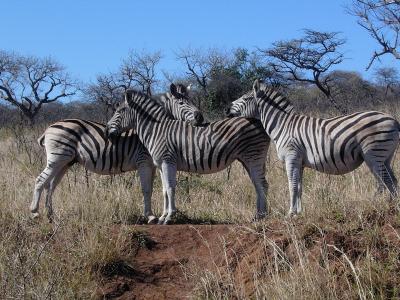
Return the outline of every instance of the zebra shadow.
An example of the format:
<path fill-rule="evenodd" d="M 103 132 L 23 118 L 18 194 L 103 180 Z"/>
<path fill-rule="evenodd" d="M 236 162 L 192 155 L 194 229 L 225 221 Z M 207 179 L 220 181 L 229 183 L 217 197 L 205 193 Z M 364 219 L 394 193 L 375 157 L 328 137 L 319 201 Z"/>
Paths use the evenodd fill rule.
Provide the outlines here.
<path fill-rule="evenodd" d="M 206 216 L 192 217 L 188 215 L 184 212 L 178 210 L 172 219 L 170 224 L 181 224 L 204 225 L 228 225 L 233 223 L 227 220 L 217 220 L 212 216 Z M 143 215 L 132 214 L 127 217 L 126 220 L 118 220 L 114 221 L 114 224 L 135 225 L 148 225 L 147 220 Z"/>

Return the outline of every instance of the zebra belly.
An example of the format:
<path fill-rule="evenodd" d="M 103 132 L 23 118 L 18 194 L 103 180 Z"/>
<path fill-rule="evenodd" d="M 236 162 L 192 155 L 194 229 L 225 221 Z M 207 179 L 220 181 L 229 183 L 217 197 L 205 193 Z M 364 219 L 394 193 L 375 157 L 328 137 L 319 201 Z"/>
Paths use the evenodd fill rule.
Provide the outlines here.
<path fill-rule="evenodd" d="M 109 175 L 120 174 L 125 172 L 132 171 L 137 169 L 137 164 L 135 160 L 131 159 L 127 159 L 121 163 L 117 164 L 113 163 L 110 168 L 111 161 L 107 158 L 103 164 L 102 158 L 94 158 L 94 162 L 90 159 L 88 159 L 79 155 L 77 159 L 79 163 L 89 171 L 97 174 L 104 175 Z"/>
<path fill-rule="evenodd" d="M 333 156 L 336 158 L 334 159 L 329 158 L 331 157 L 327 157 L 327 160 L 316 157 L 311 160 L 308 158 L 302 162 L 304 166 L 318 171 L 324 173 L 334 175 L 342 175 L 353 171 L 361 165 L 364 161 L 361 155 L 357 155 L 354 159 L 350 156 L 347 156 L 343 162 L 342 162 L 338 156 Z"/>
<path fill-rule="evenodd" d="M 183 171 L 192 173 L 203 174 L 210 174 L 218 172 L 223 170 L 227 168 L 236 159 L 232 159 L 224 160 L 226 159 L 221 159 L 219 164 L 217 163 L 215 159 L 211 160 L 211 164 L 209 164 L 209 162 L 207 158 L 203 160 L 202 164 L 200 160 L 196 160 L 196 163 L 192 162 L 178 162 L 177 165 L 177 170 L 179 171 Z"/>

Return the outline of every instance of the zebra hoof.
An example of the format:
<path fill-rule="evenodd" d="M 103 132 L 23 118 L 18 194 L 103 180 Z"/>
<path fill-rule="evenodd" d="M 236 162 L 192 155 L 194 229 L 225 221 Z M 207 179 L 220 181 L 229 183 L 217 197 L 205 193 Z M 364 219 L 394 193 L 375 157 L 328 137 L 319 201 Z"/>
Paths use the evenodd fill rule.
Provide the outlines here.
<path fill-rule="evenodd" d="M 164 224 L 164 220 L 163 219 L 159 219 L 157 223 L 159 225 L 163 225 Z"/>
<path fill-rule="evenodd" d="M 294 212 L 289 212 L 286 217 L 288 219 L 296 219 L 298 216 L 298 214 Z"/>
<path fill-rule="evenodd" d="M 173 222 L 169 219 L 166 219 L 163 223 L 163 225 L 169 225 Z"/>
<path fill-rule="evenodd" d="M 158 222 L 158 221 L 157 217 L 153 216 L 151 216 L 148 218 L 148 222 L 146 223 L 151 224 L 157 224 Z"/>
<path fill-rule="evenodd" d="M 254 216 L 253 221 L 253 222 L 257 222 L 262 220 L 266 218 L 266 213 L 258 213 Z"/>
<path fill-rule="evenodd" d="M 31 217 L 32 219 L 36 219 L 39 218 L 40 214 L 37 212 L 33 212 L 35 213 L 31 213 Z"/>

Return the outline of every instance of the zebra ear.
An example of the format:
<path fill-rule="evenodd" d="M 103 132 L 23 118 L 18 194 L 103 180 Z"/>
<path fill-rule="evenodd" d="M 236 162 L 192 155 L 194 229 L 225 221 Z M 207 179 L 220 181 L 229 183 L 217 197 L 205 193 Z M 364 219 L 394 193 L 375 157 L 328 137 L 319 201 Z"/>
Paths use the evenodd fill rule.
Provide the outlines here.
<path fill-rule="evenodd" d="M 190 92 L 192 84 L 190 84 L 186 87 L 186 91 L 187 93 Z"/>
<path fill-rule="evenodd" d="M 253 89 L 254 95 L 258 95 L 257 94 L 260 89 L 260 83 L 259 79 L 256 79 L 253 84 Z"/>
<path fill-rule="evenodd" d="M 125 92 L 124 98 L 124 102 L 127 104 L 129 104 L 129 99 L 128 92 Z"/>
<path fill-rule="evenodd" d="M 162 105 L 165 105 L 167 102 L 168 96 L 162 95 L 158 98 L 159 99 Z M 153 98 L 156 99 L 158 99 L 157 98 Z"/>
<path fill-rule="evenodd" d="M 125 93 L 125 95 L 124 100 L 126 104 L 130 106 L 131 102 L 132 102 L 133 94 L 134 93 L 133 90 L 127 90 Z"/>
<path fill-rule="evenodd" d="M 172 82 L 170 86 L 170 90 L 171 94 L 175 97 L 179 97 L 178 96 L 177 86 L 173 83 Z"/>

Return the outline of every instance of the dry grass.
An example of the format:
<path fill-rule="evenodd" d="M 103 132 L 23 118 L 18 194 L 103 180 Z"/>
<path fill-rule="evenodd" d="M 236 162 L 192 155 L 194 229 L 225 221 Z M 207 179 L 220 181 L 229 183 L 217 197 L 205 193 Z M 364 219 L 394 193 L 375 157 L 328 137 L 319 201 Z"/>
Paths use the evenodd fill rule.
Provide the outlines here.
<path fill-rule="evenodd" d="M 25 132 L 26 139 L 18 144 L 10 132 L 2 130 L 0 134 L 0 250 L 0 294 L 7 299 L 78 299 L 94 297 L 94 292 L 98 287 L 99 267 L 108 262 L 116 261 L 123 257 L 127 240 L 135 229 L 131 225 L 139 220 L 142 213 L 142 197 L 137 176 L 133 173 L 111 177 L 91 174 L 87 177 L 82 168 L 74 167 L 65 177 L 54 195 L 54 207 L 58 221 L 51 226 L 44 218 L 31 221 L 28 208 L 32 197 L 35 178 L 44 166 L 43 154 L 35 140 L 40 134 L 40 130 Z M 364 166 L 353 173 L 345 176 L 329 176 L 309 170 L 305 172 L 303 195 L 304 213 L 296 221 L 284 219 L 289 206 L 286 174 L 273 149 L 269 157 L 268 172 L 269 189 L 268 200 L 270 212 L 269 220 L 250 226 L 250 230 L 260 235 L 264 254 L 257 259 L 257 267 L 252 275 L 253 298 L 286 299 L 326 299 L 349 298 L 376 299 L 400 297 L 398 278 L 392 278 L 400 273 L 400 253 L 398 247 L 382 242 L 382 223 L 392 227 L 395 234 L 400 221 L 399 213 L 389 213 L 390 209 L 385 199 L 386 195 L 375 197 L 375 181 Z M 192 222 L 248 224 L 255 212 L 255 195 L 253 188 L 242 167 L 235 163 L 228 181 L 226 172 L 204 176 L 178 174 L 177 206 Z M 246 288 L 235 280 L 236 273 L 229 269 L 229 262 L 219 273 L 194 267 L 185 271 L 188 277 L 198 282 L 193 294 L 195 298 L 243 298 Z M 333 232 L 346 236 L 354 235 L 362 241 L 355 248 L 362 247 L 363 255 L 353 255 L 345 244 L 328 244 L 331 240 L 323 238 Z M 268 235 L 271 222 L 281 222 L 292 249 L 285 249 Z M 161 183 L 157 177 L 153 197 L 153 206 L 158 215 L 161 211 Z M 123 227 L 117 238 L 109 238 L 116 223 Z M 393 163 L 395 172 L 399 177 L 400 161 L 398 153 Z M 318 251 L 319 261 L 315 262 L 309 252 Z M 379 249 L 385 253 L 384 258 L 377 255 Z M 314 247 L 308 245 L 311 235 Z"/>

